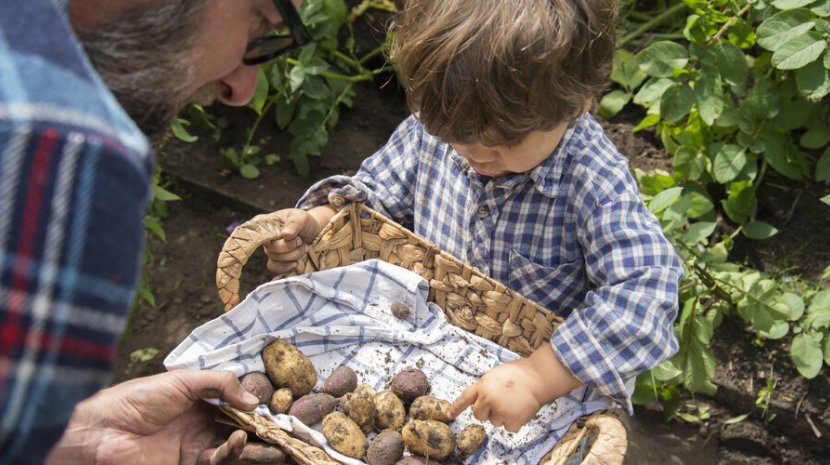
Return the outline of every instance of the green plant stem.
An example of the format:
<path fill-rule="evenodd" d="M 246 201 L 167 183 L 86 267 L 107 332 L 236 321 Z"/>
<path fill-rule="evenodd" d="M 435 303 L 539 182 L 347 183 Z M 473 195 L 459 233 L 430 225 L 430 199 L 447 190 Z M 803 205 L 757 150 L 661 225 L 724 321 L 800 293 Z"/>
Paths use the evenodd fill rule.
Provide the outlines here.
<path fill-rule="evenodd" d="M 630 10 L 625 13 L 626 19 L 631 19 L 640 22 L 646 22 L 652 20 L 655 16 L 645 13 L 634 10 Z"/>
<path fill-rule="evenodd" d="M 264 119 L 264 115 L 268 113 L 268 111 L 273 104 L 276 99 L 270 98 L 266 100 L 266 102 L 258 116 L 248 131 L 245 143 L 240 154 L 240 159 L 242 160 L 246 157 L 247 150 L 251 145 L 254 135 L 263 119 Z"/>
<path fill-rule="evenodd" d="M 383 52 L 385 48 L 384 46 L 379 46 L 362 57 L 360 58 L 359 62 L 360 64 L 364 64 L 367 60 L 378 54 Z"/>
<path fill-rule="evenodd" d="M 641 25 L 633 31 L 626 35 L 622 39 L 617 45 L 621 47 L 631 42 L 642 35 L 660 25 L 664 22 L 675 17 L 679 13 L 687 8 L 686 4 L 681 1 L 650 20 Z"/>
<path fill-rule="evenodd" d="M 713 44 L 719 41 L 720 39 L 730 26 L 740 17 L 749 10 L 752 3 L 747 3 L 738 12 L 727 20 L 714 36 L 709 40 L 709 44 Z"/>

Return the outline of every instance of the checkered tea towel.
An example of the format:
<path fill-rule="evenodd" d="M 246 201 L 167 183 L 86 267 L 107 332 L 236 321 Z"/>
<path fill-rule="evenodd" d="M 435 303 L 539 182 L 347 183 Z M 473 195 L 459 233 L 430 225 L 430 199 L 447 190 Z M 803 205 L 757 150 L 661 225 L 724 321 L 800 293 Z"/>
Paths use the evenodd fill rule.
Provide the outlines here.
<path fill-rule="evenodd" d="M 195 329 L 163 362 L 168 369 L 217 369 L 233 371 L 237 376 L 253 371 L 265 371 L 260 356 L 261 349 L 276 338 L 287 339 L 312 360 L 318 374 L 318 388 L 334 369 L 343 364 L 356 370 L 359 383 L 366 383 L 378 390 L 385 389 L 394 374 L 407 367 L 418 367 L 428 376 L 433 396 L 452 402 L 467 387 L 495 366 L 519 358 L 515 353 L 448 323 L 440 307 L 427 302 L 428 285 L 422 276 L 376 259 L 352 265 L 288 278 L 261 285 L 233 310 Z M 610 406 L 610 401 L 583 387 L 544 407 L 519 433 L 510 433 L 486 423 L 487 441 L 466 463 L 485 464 L 519 464 L 536 465 L 553 447 L 576 418 Z M 318 425 L 311 429 L 289 415 L 272 415 L 264 404 L 255 411 L 269 418 L 285 430 L 321 446 L 334 458 L 348 464 L 359 464 L 363 462 L 342 456 L 327 445 Z M 450 425 L 456 434 L 469 423 L 477 423 L 469 408 Z M 410 316 L 402 321 L 391 314 L 390 308 L 393 303 L 403 304 L 412 310 Z"/>

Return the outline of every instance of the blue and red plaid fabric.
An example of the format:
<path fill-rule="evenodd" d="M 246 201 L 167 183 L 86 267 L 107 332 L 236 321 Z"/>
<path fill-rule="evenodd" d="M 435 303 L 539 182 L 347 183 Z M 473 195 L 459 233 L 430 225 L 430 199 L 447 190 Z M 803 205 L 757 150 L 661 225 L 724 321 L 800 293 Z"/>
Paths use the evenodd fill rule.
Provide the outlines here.
<path fill-rule="evenodd" d="M 672 325 L 678 310 L 678 282 L 683 271 L 671 243 L 664 236 L 658 221 L 643 203 L 625 158 L 617 151 L 594 118 L 586 113 L 569 129 L 554 153 L 532 171 L 492 179 L 479 175 L 449 145 L 429 134 L 413 115 L 400 124 L 385 146 L 365 161 L 355 176 L 332 176 L 313 185 L 297 205 L 303 209 L 330 202 L 336 197 L 361 202 L 399 222 L 442 249 L 566 318 L 551 340 L 558 357 L 577 377 L 632 412 L 628 386 L 636 375 L 670 357 L 678 348 Z"/>
<path fill-rule="evenodd" d="M 39 464 L 59 438 L 76 404 L 109 382 L 117 342 L 123 330 L 137 283 L 143 240 L 142 220 L 149 194 L 152 160 L 147 141 L 125 114 L 90 65 L 69 28 L 64 13 L 50 0 L 3 1 L 0 17 L 0 464 Z"/>

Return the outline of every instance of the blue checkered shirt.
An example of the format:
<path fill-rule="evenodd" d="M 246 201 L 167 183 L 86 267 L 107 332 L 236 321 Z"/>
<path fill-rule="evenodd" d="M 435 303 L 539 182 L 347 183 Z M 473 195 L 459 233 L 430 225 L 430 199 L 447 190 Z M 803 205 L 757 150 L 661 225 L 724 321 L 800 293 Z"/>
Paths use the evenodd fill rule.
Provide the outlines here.
<path fill-rule="evenodd" d="M 550 340 L 557 356 L 576 377 L 631 411 L 630 393 L 626 386 L 639 373 L 662 362 L 678 350 L 673 324 L 678 308 L 678 282 L 683 271 L 671 243 L 663 236 L 659 223 L 643 203 L 625 159 L 610 142 L 595 119 L 586 113 L 569 129 L 552 155 L 531 171 L 492 179 L 480 175 L 446 143 L 427 133 L 414 116 L 407 119 L 396 129 L 385 146 L 365 161 L 354 176 L 332 176 L 313 185 L 297 205 L 302 209 L 324 204 L 337 197 L 366 203 L 439 247 L 565 318 Z"/>
<path fill-rule="evenodd" d="M 70 29 L 65 13 L 51 0 L 0 1 L 0 465 L 42 464 L 48 452 L 61 436 L 76 404 L 109 384 L 117 344 L 125 326 L 139 276 L 139 268 L 144 240 L 142 223 L 150 193 L 153 160 L 148 143 L 97 75 Z"/>

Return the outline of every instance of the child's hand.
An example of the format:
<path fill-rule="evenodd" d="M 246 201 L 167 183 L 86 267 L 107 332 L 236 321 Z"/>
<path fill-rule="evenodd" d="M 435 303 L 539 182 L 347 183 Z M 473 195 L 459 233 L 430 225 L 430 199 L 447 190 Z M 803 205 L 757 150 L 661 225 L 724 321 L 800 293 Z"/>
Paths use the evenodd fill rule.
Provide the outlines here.
<path fill-rule="evenodd" d="M 558 359 L 550 344 L 544 344 L 526 359 L 521 359 L 498 366 L 488 372 L 478 381 L 466 389 L 455 401 L 449 411 L 450 418 L 454 419 L 470 405 L 475 418 L 481 421 L 488 421 L 495 426 L 503 426 L 508 432 L 518 432 L 520 428 L 531 420 L 541 407 L 583 384 L 580 380 L 572 375 Z"/>
<path fill-rule="evenodd" d="M 539 399 L 534 393 L 534 389 L 538 390 L 538 385 L 543 382 L 535 373 L 526 358 L 498 366 L 485 374 L 481 379 L 469 387 L 455 400 L 450 410 L 450 417 L 455 418 L 471 404 L 474 417 L 480 421 L 488 421 L 495 426 L 503 426 L 508 432 L 516 432 L 534 416 L 545 403 L 544 399 Z"/>
<path fill-rule="evenodd" d="M 270 214 L 275 221 L 283 225 L 280 238 L 271 241 L 263 245 L 264 252 L 268 259 L 267 267 L 270 272 L 277 274 L 288 272 L 296 268 L 299 264 L 298 260 L 307 252 L 308 245 L 318 234 L 321 228 L 314 216 L 301 209 L 283 209 Z"/>

